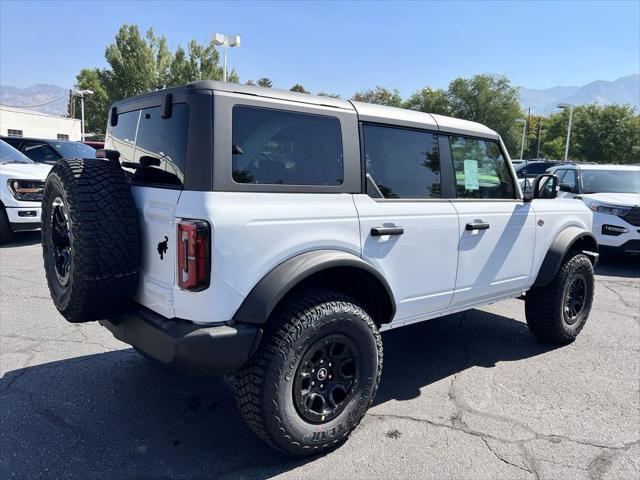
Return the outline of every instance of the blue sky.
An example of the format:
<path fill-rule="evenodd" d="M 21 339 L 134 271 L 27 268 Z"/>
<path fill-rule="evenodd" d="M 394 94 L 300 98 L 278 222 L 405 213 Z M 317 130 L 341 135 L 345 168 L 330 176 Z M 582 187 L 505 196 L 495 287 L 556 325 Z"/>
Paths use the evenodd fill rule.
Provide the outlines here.
<path fill-rule="evenodd" d="M 148 27 L 166 35 L 170 46 L 185 45 L 192 37 L 204 43 L 216 31 L 241 34 L 242 48 L 230 50 L 230 65 L 237 69 L 242 81 L 268 75 L 278 88 L 287 88 L 298 82 L 313 92 L 326 91 L 348 96 L 355 92 L 378 84 L 399 89 L 404 96 L 423 86 L 444 87 L 455 77 L 484 73 L 506 74 L 517 86 L 544 88 L 560 85 L 581 85 L 597 79 L 610 80 L 640 71 L 640 1 L 524 2 L 511 1 L 491 2 L 200 2 L 143 1 L 113 2 L 11 1 L 0 0 L 0 84 L 22 87 L 42 82 L 70 88 L 78 71 L 84 67 L 105 67 L 104 48 L 112 41 L 119 26 L 124 23 L 138 24 L 144 32 Z"/>

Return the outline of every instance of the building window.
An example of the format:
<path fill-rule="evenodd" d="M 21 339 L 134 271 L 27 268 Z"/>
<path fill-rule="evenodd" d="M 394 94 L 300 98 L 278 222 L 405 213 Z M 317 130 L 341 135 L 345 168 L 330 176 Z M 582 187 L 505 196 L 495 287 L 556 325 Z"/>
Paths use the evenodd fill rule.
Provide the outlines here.
<path fill-rule="evenodd" d="M 23 132 L 22 130 L 8 129 L 8 136 L 13 137 L 23 137 Z"/>
<path fill-rule="evenodd" d="M 60 140 L 69 140 L 69 135 L 65 134 L 62 134 L 58 133 L 57 135 L 57 139 Z"/>

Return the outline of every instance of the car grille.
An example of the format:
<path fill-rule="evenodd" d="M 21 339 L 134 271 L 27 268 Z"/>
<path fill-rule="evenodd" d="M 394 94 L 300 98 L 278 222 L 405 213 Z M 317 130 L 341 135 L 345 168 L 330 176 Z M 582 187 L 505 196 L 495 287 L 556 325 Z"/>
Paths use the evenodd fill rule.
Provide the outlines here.
<path fill-rule="evenodd" d="M 624 216 L 620 218 L 622 218 L 627 222 L 632 225 L 636 226 L 640 226 L 640 207 L 634 207 Z"/>

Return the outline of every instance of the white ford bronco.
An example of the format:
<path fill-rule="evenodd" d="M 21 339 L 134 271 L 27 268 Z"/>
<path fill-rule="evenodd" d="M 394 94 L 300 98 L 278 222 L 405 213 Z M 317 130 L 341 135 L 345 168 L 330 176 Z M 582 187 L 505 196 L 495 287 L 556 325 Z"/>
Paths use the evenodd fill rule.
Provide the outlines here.
<path fill-rule="evenodd" d="M 102 159 L 62 159 L 53 167 L 45 186 L 42 218 L 44 263 L 51 295 L 59 311 L 71 323 L 97 320 L 117 337 L 158 363 L 201 374 L 235 373 L 235 393 L 242 417 L 259 436 L 281 452 L 296 455 L 319 453 L 343 443 L 373 402 L 382 371 L 382 332 L 512 297 L 524 297 L 527 324 L 541 342 L 571 343 L 589 316 L 594 290 L 593 268 L 599 250 L 591 230 L 591 213 L 580 201 L 557 199 L 557 176 L 541 175 L 523 196 L 500 135 L 480 124 L 437 115 L 304 94 L 202 80 L 192 84 L 123 100 L 111 107 Z"/>

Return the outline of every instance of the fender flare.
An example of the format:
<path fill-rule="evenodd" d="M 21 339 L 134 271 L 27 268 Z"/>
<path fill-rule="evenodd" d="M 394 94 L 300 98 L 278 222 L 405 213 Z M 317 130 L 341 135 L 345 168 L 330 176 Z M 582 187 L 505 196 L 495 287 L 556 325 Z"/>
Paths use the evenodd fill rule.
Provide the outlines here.
<path fill-rule="evenodd" d="M 542 263 L 536 279 L 531 288 L 537 288 L 546 286 L 551 282 L 558 272 L 564 259 L 568 253 L 577 242 L 583 242 L 584 248 L 580 250 L 590 257 L 594 266 L 598 259 L 598 245 L 595 236 L 590 232 L 579 227 L 573 227 L 565 228 L 555 239 L 551 245 Z"/>
<path fill-rule="evenodd" d="M 316 250 L 297 255 L 281 263 L 264 276 L 251 290 L 234 315 L 233 321 L 241 323 L 264 324 L 282 298 L 302 281 L 314 274 L 336 267 L 347 267 L 359 269 L 373 276 L 385 289 L 391 305 L 389 320 L 394 316 L 396 307 L 391 288 L 384 277 L 373 266 L 354 254 L 336 250 Z"/>

